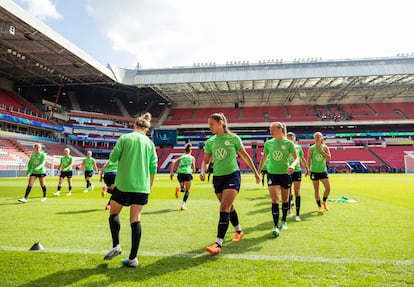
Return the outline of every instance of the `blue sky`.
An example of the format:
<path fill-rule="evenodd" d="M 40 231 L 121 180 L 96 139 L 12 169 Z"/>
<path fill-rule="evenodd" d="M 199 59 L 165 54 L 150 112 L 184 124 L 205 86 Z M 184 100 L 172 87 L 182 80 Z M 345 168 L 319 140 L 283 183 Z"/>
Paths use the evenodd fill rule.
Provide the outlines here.
<path fill-rule="evenodd" d="M 15 0 L 13 1 L 104 65 L 109 63 L 122 68 L 134 69 L 139 61 L 141 68 L 166 68 L 176 66 L 190 66 L 196 63 L 209 63 L 224 64 L 231 61 L 248 61 L 252 63 L 270 59 L 282 59 L 286 61 L 310 58 L 338 59 L 382 57 L 395 56 L 400 53 L 414 53 L 414 38 L 412 37 L 414 24 L 414 0 L 375 1 L 371 0 L 253 0 L 81 0 Z"/>

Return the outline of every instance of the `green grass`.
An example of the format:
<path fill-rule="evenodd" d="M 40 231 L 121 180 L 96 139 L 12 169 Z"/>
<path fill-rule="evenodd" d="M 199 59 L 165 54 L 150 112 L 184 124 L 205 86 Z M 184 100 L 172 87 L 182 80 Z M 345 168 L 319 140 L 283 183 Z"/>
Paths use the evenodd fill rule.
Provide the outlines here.
<path fill-rule="evenodd" d="M 229 228 L 222 254 L 212 257 L 204 252 L 204 248 L 215 240 L 218 216 L 218 202 L 214 195 L 211 184 L 200 182 L 196 174 L 186 211 L 181 213 L 178 209 L 182 200 L 173 197 L 176 181 L 170 182 L 166 175 L 158 175 L 148 204 L 142 216 L 143 233 L 138 257 L 140 265 L 137 269 L 121 268 L 120 259 L 128 255 L 130 246 L 129 207 L 121 213 L 121 242 L 124 252 L 120 257 L 108 262 L 103 260 L 103 254 L 112 247 L 108 223 L 108 212 L 104 210 L 107 199 L 100 196 L 101 185 L 94 176 L 95 192 L 83 193 L 84 183 L 82 176 L 75 176 L 73 195 L 66 198 L 67 186 L 65 182 L 61 197 L 53 197 L 57 183 L 58 177 L 47 177 L 48 201 L 41 203 L 41 190 L 37 181 L 26 205 L 17 203 L 17 199 L 23 196 L 28 178 L 0 178 L 1 223 L 0 228 L 0 271 L 2 275 L 2 286 L 240 286 L 414 286 L 414 176 L 381 174 L 331 175 L 332 192 L 330 198 L 335 199 L 345 195 L 358 203 L 330 203 L 331 210 L 322 215 L 317 214 L 310 179 L 304 177 L 302 189 L 301 223 L 294 222 L 294 217 L 288 217 L 289 230 L 283 230 L 280 237 L 275 240 L 270 234 L 272 224 L 270 200 L 266 189 L 254 183 L 252 175 L 243 175 L 242 189 L 236 201 L 240 221 L 246 235 L 240 243 L 231 243 L 232 227 Z M 28 251 L 35 242 L 41 242 L 45 246 L 45 251 Z"/>

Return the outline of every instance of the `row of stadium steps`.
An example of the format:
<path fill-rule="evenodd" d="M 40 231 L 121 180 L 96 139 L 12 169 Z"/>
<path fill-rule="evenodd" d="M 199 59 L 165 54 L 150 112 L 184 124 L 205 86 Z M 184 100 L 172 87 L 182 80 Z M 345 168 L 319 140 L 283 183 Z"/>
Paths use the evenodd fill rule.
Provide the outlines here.
<path fill-rule="evenodd" d="M 370 147 L 369 149 L 385 162 L 387 165 L 393 169 L 400 170 L 404 169 L 404 156 L 406 151 L 409 151 L 414 152 L 414 146 L 392 146 L 388 145 L 387 147 Z"/>
<path fill-rule="evenodd" d="M 42 112 L 29 102 L 15 93 L 13 92 L 2 89 L 0 89 L 0 103 L 1 101 L 0 109 L 0 113 L 18 117 L 21 118 L 44 123 L 55 125 L 53 121 L 48 120 Z"/>
<path fill-rule="evenodd" d="M 216 112 L 223 112 L 230 123 L 263 122 L 271 122 L 275 121 L 288 122 L 303 122 L 327 120 L 338 120 L 342 121 L 351 120 L 397 120 L 414 119 L 414 103 L 409 102 L 403 103 L 377 103 L 321 105 L 303 105 L 277 106 L 260 106 L 233 108 L 229 107 L 219 108 L 201 108 L 197 109 L 189 108 L 185 108 L 171 109 L 164 125 L 197 124 L 206 123 L 208 116 Z"/>
<path fill-rule="evenodd" d="M 51 157 L 56 156 L 62 156 L 64 148 L 70 148 L 72 156 L 83 157 L 84 155 L 78 150 L 72 146 L 63 144 L 50 142 L 40 141 L 24 140 L 13 138 L 2 138 L 0 142 L 3 148 L 8 147 L 9 154 L 19 157 L 23 161 L 27 163 L 34 149 L 34 144 L 38 143 L 42 144 L 42 149 L 48 156 L 46 165 L 49 169 L 51 167 L 52 161 Z M 56 165 L 60 163 L 55 162 Z"/>
<path fill-rule="evenodd" d="M 28 160 L 28 156 L 17 148 L 14 144 L 7 139 L 5 138 L 0 138 L 0 170 L 5 170 L 10 168 L 17 169 L 24 169 L 26 168 L 26 164 Z"/>

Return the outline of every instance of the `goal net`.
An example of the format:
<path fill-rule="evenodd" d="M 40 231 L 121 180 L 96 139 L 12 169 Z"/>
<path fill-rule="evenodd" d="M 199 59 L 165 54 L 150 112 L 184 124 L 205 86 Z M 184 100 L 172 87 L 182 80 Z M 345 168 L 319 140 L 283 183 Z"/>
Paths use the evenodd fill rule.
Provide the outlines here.
<path fill-rule="evenodd" d="M 414 152 L 412 153 L 408 153 L 405 155 L 404 156 L 404 161 L 405 173 L 408 174 L 414 174 Z"/>

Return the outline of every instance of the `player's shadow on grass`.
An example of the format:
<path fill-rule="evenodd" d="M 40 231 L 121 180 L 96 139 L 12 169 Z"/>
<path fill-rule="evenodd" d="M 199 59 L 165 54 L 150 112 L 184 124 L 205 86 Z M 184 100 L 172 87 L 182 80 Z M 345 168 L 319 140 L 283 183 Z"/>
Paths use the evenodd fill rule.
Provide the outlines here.
<path fill-rule="evenodd" d="M 67 211 L 61 212 L 57 212 L 55 213 L 59 215 L 63 215 L 80 214 L 87 213 L 98 212 L 102 212 L 102 209 L 88 209 L 86 210 L 79 210 Z"/>
<path fill-rule="evenodd" d="M 174 212 L 178 211 L 175 209 L 171 209 L 171 208 L 169 209 L 163 209 L 159 210 L 147 211 L 148 209 L 143 211 L 144 214 L 162 214 Z"/>
<path fill-rule="evenodd" d="M 93 268 L 84 268 L 59 271 L 31 281 L 27 283 L 20 285 L 20 287 L 39 286 L 46 286 L 51 287 L 76 285 L 87 286 L 106 286 L 124 282 L 145 283 L 145 281 L 170 273 L 186 271 L 208 262 L 216 258 L 204 252 L 204 248 L 162 258 L 147 265 L 141 262 L 139 267 L 135 268 L 124 267 L 119 262 L 119 268 L 108 267 L 111 263 L 102 263 Z M 138 256 L 139 260 L 146 261 Z M 118 259 L 117 257 L 114 261 Z"/>
<path fill-rule="evenodd" d="M 272 220 L 270 208 L 266 209 L 269 214 L 269 218 L 266 222 L 261 222 L 254 226 L 247 227 L 243 228 L 245 235 L 241 241 L 235 244 L 228 241 L 224 244 L 223 249 L 226 253 L 233 254 L 237 254 L 255 251 L 256 252 L 262 249 L 262 243 L 269 240 L 279 240 L 271 234 L 273 227 L 273 220 Z M 287 222 L 289 226 L 292 226 L 298 224 L 300 225 L 309 220 L 317 220 L 317 216 L 318 217 L 322 215 L 316 211 L 311 211 L 300 214 L 301 222 L 296 222 L 294 216 L 287 217 Z M 252 237 L 255 233 L 264 231 L 267 233 L 259 237 Z M 284 236 L 284 233 L 288 233 L 290 230 L 284 230 L 280 229 L 280 236 Z M 231 225 L 230 227 L 228 232 L 231 232 Z M 251 214 L 258 213 L 255 212 Z"/>

